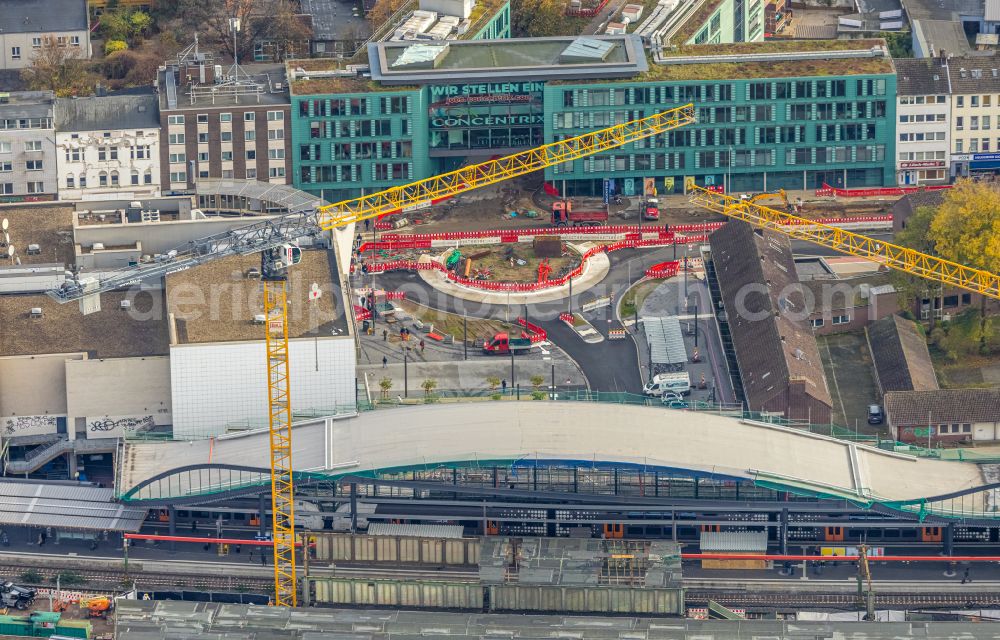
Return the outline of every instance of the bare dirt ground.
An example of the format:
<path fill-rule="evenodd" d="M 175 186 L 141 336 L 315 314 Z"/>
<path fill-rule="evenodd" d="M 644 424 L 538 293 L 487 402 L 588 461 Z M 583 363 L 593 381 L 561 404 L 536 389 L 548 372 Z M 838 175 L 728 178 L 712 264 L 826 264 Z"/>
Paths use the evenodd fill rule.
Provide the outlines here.
<path fill-rule="evenodd" d="M 428 210 L 409 215 L 410 225 L 398 231 L 404 233 L 419 233 L 548 227 L 550 223 L 551 207 L 556 198 L 543 193 L 541 179 L 533 175 L 474 191 L 442 203 Z M 896 198 L 836 200 L 829 198 L 817 198 L 812 191 L 791 191 L 787 193 L 791 202 L 803 204 L 799 215 L 806 218 L 845 217 L 887 214 Z M 725 218 L 690 204 L 688 197 L 684 195 L 660 196 L 661 213 L 659 222 L 642 222 L 654 226 L 685 224 L 724 220 Z M 638 219 L 639 197 L 625 198 L 620 205 L 610 205 L 609 224 L 635 224 Z M 574 198 L 572 200 L 576 210 L 604 209 L 603 200 L 596 198 Z M 781 204 L 777 198 L 763 201 L 765 205 L 777 207 Z M 536 217 L 530 218 L 524 214 L 535 211 Z"/>
<path fill-rule="evenodd" d="M 477 272 L 489 273 L 489 280 L 528 282 L 537 281 L 539 265 L 543 259 L 536 257 L 530 244 L 520 243 L 488 246 L 478 245 L 459 246 L 463 258 L 467 257 L 473 259 L 470 276 L 474 277 Z M 549 278 L 555 279 L 575 268 L 580 262 L 580 257 L 573 252 L 565 252 L 562 257 L 548 259 L 548 264 L 552 269 Z M 524 261 L 523 265 L 517 261 Z"/>

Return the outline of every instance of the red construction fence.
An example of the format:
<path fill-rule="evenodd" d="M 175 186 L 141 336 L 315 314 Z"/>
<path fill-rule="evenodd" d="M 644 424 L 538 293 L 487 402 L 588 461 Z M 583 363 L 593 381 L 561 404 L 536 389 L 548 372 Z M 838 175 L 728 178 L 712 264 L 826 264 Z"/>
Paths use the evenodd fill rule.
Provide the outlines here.
<path fill-rule="evenodd" d="M 833 187 L 824 182 L 823 186 L 815 191 L 815 196 L 862 197 L 899 196 L 922 191 L 933 191 L 937 190 L 950 189 L 953 185 L 916 186 L 912 187 L 859 188 L 855 189 L 842 189 Z"/>

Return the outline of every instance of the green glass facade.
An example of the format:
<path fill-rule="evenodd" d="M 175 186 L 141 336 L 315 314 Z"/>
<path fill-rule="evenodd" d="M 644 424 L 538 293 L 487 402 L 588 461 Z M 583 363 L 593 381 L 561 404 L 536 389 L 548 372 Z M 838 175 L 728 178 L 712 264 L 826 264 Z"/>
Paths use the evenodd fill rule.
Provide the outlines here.
<path fill-rule="evenodd" d="M 330 200 L 352 197 L 424 178 L 474 162 L 604 127 L 691 102 L 697 106 L 698 123 L 609 152 L 545 170 L 545 179 L 559 184 L 570 195 L 601 195 L 606 179 L 615 193 L 640 195 L 646 178 L 653 178 L 659 193 L 683 193 L 686 184 L 723 187 L 732 192 L 814 189 L 825 183 L 844 188 L 894 185 L 896 77 L 890 73 L 884 74 L 700 81 L 501 82 L 397 88 L 372 86 L 372 90 L 292 97 L 292 150 L 294 186 Z"/>
<path fill-rule="evenodd" d="M 546 180 L 566 181 L 567 194 L 594 195 L 602 193 L 604 178 L 613 178 L 615 190 L 629 196 L 642 190 L 642 178 L 658 178 L 657 191 L 682 193 L 686 178 L 704 186 L 731 185 L 729 191 L 744 192 L 784 189 L 814 189 L 824 184 L 851 187 L 891 185 L 894 181 L 896 80 L 893 74 L 866 76 L 733 80 L 691 83 L 680 82 L 584 84 L 578 85 L 550 84 L 545 87 L 545 137 L 547 141 L 622 122 L 693 101 L 697 108 L 698 123 L 609 152 L 546 170 Z"/>
<path fill-rule="evenodd" d="M 765 0 L 723 0 L 705 21 L 695 27 L 691 35 L 683 44 L 711 44 L 760 41 L 764 39 L 765 17 Z"/>

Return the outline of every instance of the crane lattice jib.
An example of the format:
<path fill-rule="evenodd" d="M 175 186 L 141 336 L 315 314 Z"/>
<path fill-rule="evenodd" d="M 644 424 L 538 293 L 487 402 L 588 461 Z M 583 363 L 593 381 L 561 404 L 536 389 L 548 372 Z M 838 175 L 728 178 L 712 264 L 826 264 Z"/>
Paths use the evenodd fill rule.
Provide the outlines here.
<path fill-rule="evenodd" d="M 917 251 L 800 217 L 695 186 L 691 200 L 695 204 L 724 215 L 779 232 L 791 238 L 808 241 L 850 255 L 877 261 L 892 269 L 966 290 L 1000 300 L 1000 275 L 966 266 Z"/>
<path fill-rule="evenodd" d="M 429 204 L 435 201 L 605 151 L 695 122 L 694 104 L 686 105 L 597 131 L 543 145 L 538 147 L 389 189 L 373 194 L 335 203 L 321 208 L 318 217 L 319 227 L 328 230 L 385 214 L 397 212 L 407 207 Z"/>

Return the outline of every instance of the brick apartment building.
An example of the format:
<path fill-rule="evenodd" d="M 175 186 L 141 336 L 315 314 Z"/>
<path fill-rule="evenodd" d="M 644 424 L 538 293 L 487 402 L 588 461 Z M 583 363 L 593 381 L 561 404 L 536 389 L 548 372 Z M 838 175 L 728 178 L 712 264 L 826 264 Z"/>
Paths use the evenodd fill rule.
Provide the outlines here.
<path fill-rule="evenodd" d="M 291 172 L 291 157 L 286 148 L 291 136 L 290 102 L 283 65 L 245 65 L 236 69 L 215 64 L 209 54 L 195 52 L 181 55 L 160 70 L 158 76 L 161 136 L 160 155 L 160 183 L 164 193 L 190 193 L 199 178 L 248 179 L 287 185 Z"/>

